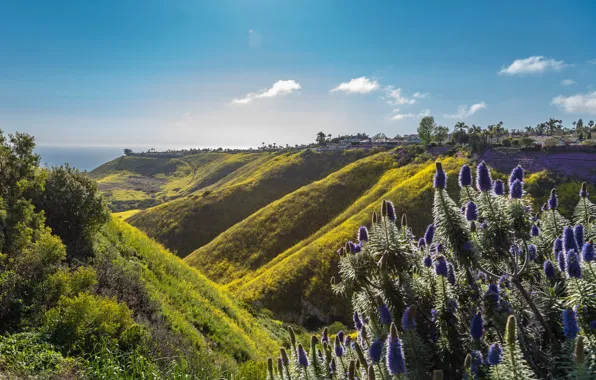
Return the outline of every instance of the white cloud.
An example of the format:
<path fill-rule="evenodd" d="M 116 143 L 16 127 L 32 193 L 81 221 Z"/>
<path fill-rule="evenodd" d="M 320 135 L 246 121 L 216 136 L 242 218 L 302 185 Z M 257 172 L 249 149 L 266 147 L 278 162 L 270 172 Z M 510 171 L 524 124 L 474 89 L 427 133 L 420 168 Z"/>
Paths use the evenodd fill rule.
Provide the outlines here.
<path fill-rule="evenodd" d="M 414 98 L 421 99 L 425 99 L 429 97 L 430 97 L 430 93 L 427 92 L 423 93 L 419 92 L 415 92 L 413 95 Z"/>
<path fill-rule="evenodd" d="M 387 103 L 399 105 L 410 104 L 414 104 L 418 102 L 414 99 L 410 99 L 402 96 L 401 94 L 401 90 L 400 88 L 394 89 L 391 88 L 393 87 L 387 87 L 388 92 L 387 95 L 390 98 Z"/>
<path fill-rule="evenodd" d="M 561 81 L 561 84 L 565 86 L 570 86 L 576 84 L 576 82 L 574 80 L 570 79 L 566 79 Z"/>
<path fill-rule="evenodd" d="M 410 113 L 403 114 L 395 112 L 399 112 L 399 109 L 394 109 L 390 115 L 391 115 L 388 119 L 397 121 L 416 117 L 421 117 L 430 116 L 430 110 L 428 109 L 421 110 L 418 114 Z"/>
<path fill-rule="evenodd" d="M 240 104 L 247 104 L 251 102 L 256 99 L 263 98 L 270 98 L 286 94 L 289 94 L 301 89 L 301 85 L 294 80 L 278 80 L 271 88 L 260 90 L 262 91 L 247 94 L 245 97 L 237 99 L 233 99 L 231 103 Z"/>
<path fill-rule="evenodd" d="M 552 58 L 546 58 L 543 56 L 533 56 L 523 59 L 516 59 L 512 64 L 507 67 L 504 67 L 499 71 L 499 75 L 514 75 L 535 74 L 539 74 L 549 70 L 558 71 L 570 65 L 564 63 L 564 61 L 557 61 Z"/>
<path fill-rule="evenodd" d="M 596 65 L 596 59 L 592 59 L 587 61 L 589 64 Z"/>
<path fill-rule="evenodd" d="M 457 113 L 453 114 L 444 114 L 444 117 L 448 118 L 459 119 L 463 119 L 470 116 L 474 114 L 478 111 L 487 107 L 486 103 L 482 102 L 474 104 L 468 108 L 467 105 L 459 105 Z"/>
<path fill-rule="evenodd" d="M 552 99 L 552 104 L 557 106 L 563 109 L 567 113 L 586 113 L 596 115 L 596 91 L 592 91 L 584 94 L 580 93 L 573 96 L 567 97 L 560 95 Z"/>
<path fill-rule="evenodd" d="M 335 92 L 342 91 L 348 93 L 361 93 L 363 94 L 372 92 L 378 89 L 380 84 L 375 80 L 371 80 L 366 77 L 362 77 L 358 78 L 352 79 L 348 82 L 342 83 L 335 88 L 330 91 Z"/>

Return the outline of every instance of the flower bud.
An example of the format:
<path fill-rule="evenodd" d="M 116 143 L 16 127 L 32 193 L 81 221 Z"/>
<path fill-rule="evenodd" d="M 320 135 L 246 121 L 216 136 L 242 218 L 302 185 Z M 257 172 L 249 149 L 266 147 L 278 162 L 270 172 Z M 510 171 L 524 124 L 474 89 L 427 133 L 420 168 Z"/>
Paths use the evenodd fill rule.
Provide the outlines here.
<path fill-rule="evenodd" d="M 579 336 L 576 341 L 575 343 L 574 352 L 574 359 L 575 363 L 579 366 L 583 365 L 585 361 L 584 339 L 584 337 L 583 336 Z"/>

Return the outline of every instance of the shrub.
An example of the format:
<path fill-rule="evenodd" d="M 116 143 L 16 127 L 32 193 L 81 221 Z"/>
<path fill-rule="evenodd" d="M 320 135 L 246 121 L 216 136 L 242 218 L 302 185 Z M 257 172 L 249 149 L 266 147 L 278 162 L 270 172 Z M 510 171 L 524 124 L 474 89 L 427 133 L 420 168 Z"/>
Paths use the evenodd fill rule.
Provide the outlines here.
<path fill-rule="evenodd" d="M 124 334 L 135 326 L 131 312 L 127 306 L 112 299 L 97 296 L 86 293 L 82 293 L 73 297 L 62 297 L 57 306 L 46 313 L 43 330 L 49 334 L 51 341 L 60 346 L 67 352 L 90 352 L 94 350 L 95 345 L 106 339 L 112 344 L 116 344 L 122 338 L 130 336 Z"/>
<path fill-rule="evenodd" d="M 68 259 L 76 258 L 80 259 L 92 254 L 91 243 L 91 237 L 99 228 L 109 220 L 110 213 L 107 207 L 105 200 L 98 190 L 96 183 L 84 173 L 67 165 L 54 168 L 48 172 L 45 184 L 45 190 L 36 197 L 35 202 L 37 208 L 45 212 L 47 225 L 60 237 L 67 247 Z"/>
<path fill-rule="evenodd" d="M 46 378 L 57 375 L 64 370 L 67 364 L 61 353 L 56 350 L 51 344 L 44 342 L 43 337 L 40 333 L 34 332 L 26 332 L 4 336 L 0 336 L 0 367 L 2 371 L 19 377 Z"/>
<path fill-rule="evenodd" d="M 421 238 L 416 238 L 405 220 L 394 222 L 383 207 L 372 219 L 367 241 L 362 241 L 360 250 L 340 250 L 339 281 L 331 281 L 336 293 L 350 298 L 355 312 L 353 316 L 357 337 L 339 337 L 328 343 L 314 335 L 310 345 L 298 345 L 291 331 L 290 350 L 282 349 L 278 366 L 269 366 L 269 378 L 329 379 L 334 378 L 427 379 L 432 378 L 495 379 L 591 379 L 596 371 L 596 346 L 592 343 L 596 335 L 596 277 L 592 239 L 596 236 L 596 205 L 590 202 L 588 187 L 575 188 L 580 197 L 570 221 L 559 212 L 557 191 L 553 190 L 545 208 L 535 214 L 523 192 L 524 171 L 519 167 L 513 170 L 509 183 L 516 182 L 514 194 L 497 195 L 492 189 L 493 184 L 488 167 L 483 163 L 477 167 L 477 189 L 467 180 L 461 180 L 459 204 L 454 201 L 445 188 L 445 175 L 441 165 L 437 164 L 432 212 L 434 220 Z"/>

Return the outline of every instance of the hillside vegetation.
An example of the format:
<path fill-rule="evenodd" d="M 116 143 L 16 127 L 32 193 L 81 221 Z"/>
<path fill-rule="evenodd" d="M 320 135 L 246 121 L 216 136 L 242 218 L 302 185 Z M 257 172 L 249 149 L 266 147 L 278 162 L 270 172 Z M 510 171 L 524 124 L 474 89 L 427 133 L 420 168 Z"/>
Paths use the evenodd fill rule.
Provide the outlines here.
<path fill-rule="evenodd" d="M 126 220 L 162 243 L 182 257 L 209 242 L 224 231 L 270 203 L 299 188 L 323 177 L 362 157 L 364 153 L 360 151 L 340 153 L 316 153 L 308 150 L 297 153 L 289 153 L 276 155 L 267 154 L 231 174 L 219 183 L 205 191 L 195 191 L 192 195 L 165 203 L 134 215 Z"/>
<path fill-rule="evenodd" d="M 17 378 L 155 379 L 162 378 L 262 378 L 265 368 L 253 361 L 265 359 L 279 344 L 280 324 L 265 317 L 250 314 L 225 290 L 211 281 L 140 231 L 111 215 L 94 181 L 72 167 L 39 169 L 39 156 L 33 154 L 34 143 L 30 136 L 19 134 L 6 138 L 0 133 L 2 170 L 0 174 L 0 320 L 0 377 Z"/>

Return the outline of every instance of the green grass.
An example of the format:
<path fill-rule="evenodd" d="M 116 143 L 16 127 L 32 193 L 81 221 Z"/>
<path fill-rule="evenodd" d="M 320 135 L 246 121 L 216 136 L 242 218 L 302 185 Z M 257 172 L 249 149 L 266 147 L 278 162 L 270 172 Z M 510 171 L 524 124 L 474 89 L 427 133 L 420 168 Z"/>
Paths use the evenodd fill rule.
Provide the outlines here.
<path fill-rule="evenodd" d="M 388 169 L 395 165 L 393 157 L 387 153 L 380 153 L 373 156 L 361 159 L 335 172 L 323 179 L 305 186 L 262 208 L 255 213 L 228 229 L 208 244 L 195 251 L 185 258 L 189 264 L 198 268 L 204 268 L 203 273 L 219 282 L 225 283 L 254 271 L 288 248 L 308 237 L 320 229 L 360 197 Z"/>
<path fill-rule="evenodd" d="M 131 271 L 138 274 L 155 310 L 151 318 L 159 317 L 162 321 L 159 325 L 164 326 L 201 358 L 211 363 L 219 369 L 232 370 L 237 369 L 237 363 L 249 360 L 262 360 L 278 347 L 274 333 L 269 331 L 260 320 L 249 313 L 222 288 L 208 279 L 140 231 L 117 218 L 113 218 L 111 222 L 105 226 L 97 240 L 96 251 L 99 257 L 110 257 L 111 263 L 126 272 Z M 142 314 L 140 309 L 133 308 L 133 312 Z M 153 322 L 147 322 L 152 328 Z"/>
<path fill-rule="evenodd" d="M 132 209 L 134 210 L 122 211 L 124 212 L 113 213 L 114 216 L 122 219 L 125 220 L 132 216 L 141 211 L 142 210 L 136 209 Z"/>
<path fill-rule="evenodd" d="M 133 215 L 128 221 L 162 243 L 182 257 L 208 243 L 224 231 L 260 209 L 307 184 L 320 179 L 363 156 L 364 152 L 328 153 L 315 153 L 310 150 L 297 153 L 266 154 L 229 175 L 205 191 L 198 191 L 189 196 L 165 203 Z"/>

